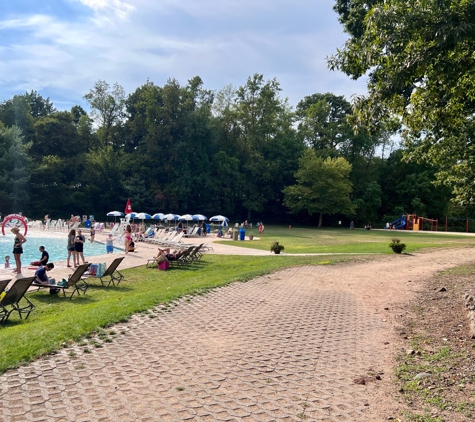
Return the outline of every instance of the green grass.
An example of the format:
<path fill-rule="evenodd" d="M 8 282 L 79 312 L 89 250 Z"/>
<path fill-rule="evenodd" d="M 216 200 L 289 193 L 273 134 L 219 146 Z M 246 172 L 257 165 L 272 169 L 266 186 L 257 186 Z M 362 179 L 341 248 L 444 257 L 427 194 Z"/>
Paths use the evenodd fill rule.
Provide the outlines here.
<path fill-rule="evenodd" d="M 102 343 L 112 341 L 116 332 L 102 329 L 116 322 L 126 322 L 131 315 L 142 312 L 145 319 L 154 316 L 146 311 L 159 304 L 167 304 L 180 297 L 192 294 L 203 294 L 209 289 L 236 281 L 244 281 L 288 266 L 309 264 L 314 265 L 338 262 L 338 257 L 332 257 L 332 262 L 327 259 L 323 262 L 319 257 L 262 257 L 240 256 L 206 255 L 201 262 L 186 267 L 164 271 L 142 267 L 122 271 L 126 278 L 118 287 L 102 287 L 97 280 L 86 294 L 71 300 L 62 296 L 52 296 L 46 291 L 28 293 L 28 297 L 36 305 L 36 309 L 27 320 L 20 320 L 17 313 L 12 313 L 10 319 L 5 325 L 0 327 L 0 372 L 15 367 L 38 357 L 70 345 L 75 341 L 89 350 L 98 347 L 102 347 Z M 171 310 L 173 306 L 167 306 L 167 311 Z"/>
<path fill-rule="evenodd" d="M 392 250 L 388 246 L 392 238 L 398 238 L 407 245 L 405 252 L 409 253 L 417 251 L 423 248 L 450 248 L 475 246 L 475 237 L 457 234 L 442 234 L 434 232 L 392 231 L 376 230 L 369 231 L 361 229 L 354 230 L 344 229 L 289 228 L 280 226 L 266 226 L 265 233 L 259 235 L 256 229 L 246 230 L 246 235 L 260 236 L 259 240 L 247 241 L 220 241 L 219 243 L 248 248 L 270 251 L 271 244 L 276 241 L 285 246 L 285 253 L 378 253 L 393 254 Z"/>

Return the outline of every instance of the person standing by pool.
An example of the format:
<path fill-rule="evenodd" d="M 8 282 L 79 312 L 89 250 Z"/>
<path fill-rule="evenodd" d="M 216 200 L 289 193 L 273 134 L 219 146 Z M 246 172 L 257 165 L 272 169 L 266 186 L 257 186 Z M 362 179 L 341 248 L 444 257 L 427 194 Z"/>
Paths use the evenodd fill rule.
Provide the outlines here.
<path fill-rule="evenodd" d="M 90 233 L 90 243 L 93 243 L 94 242 L 95 234 L 95 230 L 93 226 L 91 224 Z"/>
<path fill-rule="evenodd" d="M 126 230 L 124 234 L 124 246 L 125 254 L 127 254 L 128 253 L 130 244 L 132 240 L 132 229 L 130 225 L 127 225 Z"/>
<path fill-rule="evenodd" d="M 68 235 L 68 241 L 67 248 L 68 252 L 67 263 L 67 267 L 71 267 L 70 262 L 70 260 L 72 254 L 74 266 L 76 261 L 75 256 L 75 245 L 76 231 L 73 229 L 71 229 Z"/>
<path fill-rule="evenodd" d="M 78 228 L 77 234 L 75 240 L 75 266 L 79 266 L 80 265 L 79 260 L 81 258 L 83 265 L 85 262 L 83 251 L 85 241 L 85 237 L 82 234 L 82 230 Z"/>
<path fill-rule="evenodd" d="M 13 271 L 17 274 L 21 274 L 21 255 L 23 251 L 22 245 L 27 241 L 25 237 L 21 234 L 19 229 L 16 227 L 12 227 L 11 232 L 16 235 L 15 236 L 13 251 L 14 256 L 16 265 L 16 269 Z"/>

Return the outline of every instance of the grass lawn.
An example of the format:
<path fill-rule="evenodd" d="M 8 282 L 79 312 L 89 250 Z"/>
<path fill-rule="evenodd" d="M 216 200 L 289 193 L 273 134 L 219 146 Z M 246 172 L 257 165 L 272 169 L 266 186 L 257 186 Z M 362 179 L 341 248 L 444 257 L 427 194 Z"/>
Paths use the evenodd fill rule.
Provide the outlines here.
<path fill-rule="evenodd" d="M 272 243 L 276 241 L 285 246 L 285 253 L 384 253 L 388 254 L 393 253 L 388 246 L 392 238 L 398 238 L 408 246 L 405 252 L 411 253 L 424 248 L 447 248 L 471 246 L 475 246 L 475 236 L 469 236 L 461 234 L 447 234 L 432 232 L 393 231 L 355 229 L 357 230 L 341 229 L 291 228 L 280 226 L 266 226 L 264 234 L 259 235 L 256 229 L 246 230 L 246 235 L 253 234 L 261 239 L 250 241 L 223 241 L 219 243 L 262 250 L 269 250 Z"/>
<path fill-rule="evenodd" d="M 92 286 L 85 295 L 75 297 L 71 300 L 62 296 L 51 296 L 47 290 L 27 294 L 36 307 L 27 320 L 20 320 L 17 313 L 12 313 L 9 320 L 4 326 L 0 326 L 0 372 L 19 365 L 37 357 L 49 353 L 75 341 L 79 341 L 90 333 L 117 322 L 127 320 L 132 314 L 145 311 L 160 303 L 166 303 L 185 295 L 198 294 L 212 288 L 225 285 L 236 280 L 245 281 L 287 266 L 309 264 L 314 265 L 337 262 L 339 257 L 332 257 L 332 261 L 318 257 L 265 257 L 205 255 L 201 261 L 186 267 L 164 271 L 142 267 L 120 271 L 127 277 L 116 287 L 101 287 L 99 280 L 91 281 Z"/>

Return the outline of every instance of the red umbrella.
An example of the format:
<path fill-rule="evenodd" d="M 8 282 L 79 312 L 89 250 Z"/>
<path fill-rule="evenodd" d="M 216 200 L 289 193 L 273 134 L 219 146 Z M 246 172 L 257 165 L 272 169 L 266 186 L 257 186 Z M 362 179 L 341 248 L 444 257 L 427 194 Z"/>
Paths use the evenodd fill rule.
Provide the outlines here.
<path fill-rule="evenodd" d="M 125 209 L 125 214 L 129 214 L 133 212 L 132 209 L 131 203 L 130 199 L 128 199 Z"/>

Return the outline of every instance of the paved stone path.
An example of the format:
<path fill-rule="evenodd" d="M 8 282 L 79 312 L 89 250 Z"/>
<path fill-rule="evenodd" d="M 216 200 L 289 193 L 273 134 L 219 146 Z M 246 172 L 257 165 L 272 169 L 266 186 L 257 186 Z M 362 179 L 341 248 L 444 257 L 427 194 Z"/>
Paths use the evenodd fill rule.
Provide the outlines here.
<path fill-rule="evenodd" d="M 88 344 L 62 350 L 57 354 L 8 372 L 0 377 L 0 406 L 4 421 L 299 421 L 368 421 L 367 386 L 355 385 L 352 380 L 381 364 L 381 356 L 375 343 L 382 324 L 381 319 L 367 312 L 354 294 L 319 286 L 319 278 L 327 276 L 338 277 L 340 268 L 321 266 L 285 270 L 271 276 L 261 277 L 247 283 L 235 283 L 200 296 L 184 298 L 170 306 L 153 309 L 149 314 L 135 316 L 127 323 L 119 324 L 108 330 L 105 337 L 90 339 Z"/>

